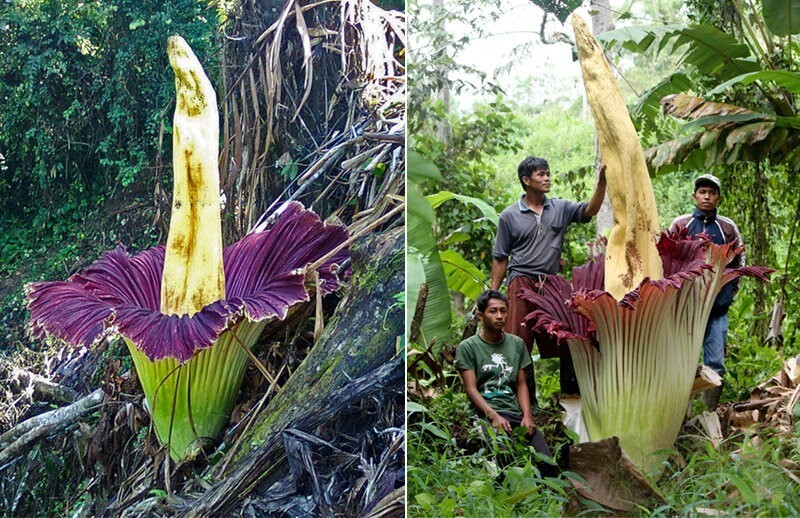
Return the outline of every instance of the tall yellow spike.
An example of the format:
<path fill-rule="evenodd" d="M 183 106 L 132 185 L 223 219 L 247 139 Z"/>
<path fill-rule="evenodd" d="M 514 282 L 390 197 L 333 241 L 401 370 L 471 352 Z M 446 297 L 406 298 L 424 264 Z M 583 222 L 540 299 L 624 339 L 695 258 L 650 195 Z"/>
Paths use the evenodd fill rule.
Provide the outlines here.
<path fill-rule="evenodd" d="M 173 122 L 173 160 L 174 182 L 173 201 L 161 290 L 161 310 L 163 314 L 192 315 L 208 304 L 225 298 L 225 283 L 222 256 L 222 240 L 220 214 L 220 187 L 218 164 L 219 132 L 218 112 L 215 92 L 199 61 L 185 40 L 179 36 L 171 36 L 168 41 L 168 56 L 175 75 L 176 93 L 176 105 Z"/>
<path fill-rule="evenodd" d="M 587 98 L 595 121 L 602 162 L 607 165 L 606 178 L 614 221 L 608 241 L 605 262 L 605 290 L 618 300 L 631 291 L 646 277 L 655 280 L 663 278 L 663 266 L 656 247 L 656 241 L 659 231 L 658 215 L 652 186 L 638 136 L 631 120 L 621 92 L 599 44 L 592 35 L 588 26 L 579 15 L 573 12 L 571 19 L 574 30 Z"/>

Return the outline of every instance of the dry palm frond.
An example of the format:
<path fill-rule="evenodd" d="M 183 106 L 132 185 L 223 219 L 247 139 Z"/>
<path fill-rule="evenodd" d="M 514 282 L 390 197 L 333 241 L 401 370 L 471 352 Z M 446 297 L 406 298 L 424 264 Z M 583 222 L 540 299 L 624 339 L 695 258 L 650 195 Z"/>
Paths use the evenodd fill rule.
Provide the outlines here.
<path fill-rule="evenodd" d="M 288 199 L 300 200 L 324 215 L 335 214 L 344 221 L 378 218 L 396 203 L 391 197 L 402 193 L 403 183 L 405 108 L 405 68 L 402 58 L 405 41 L 405 14 L 384 10 L 367 1 L 315 2 L 306 5 L 290 0 L 274 13 L 268 27 L 258 30 L 271 13 L 268 3 L 248 4 L 232 15 L 224 50 L 228 73 L 223 108 L 226 118 L 223 130 L 222 176 L 230 215 L 227 239 L 233 239 L 253 227 L 260 218 Z"/>

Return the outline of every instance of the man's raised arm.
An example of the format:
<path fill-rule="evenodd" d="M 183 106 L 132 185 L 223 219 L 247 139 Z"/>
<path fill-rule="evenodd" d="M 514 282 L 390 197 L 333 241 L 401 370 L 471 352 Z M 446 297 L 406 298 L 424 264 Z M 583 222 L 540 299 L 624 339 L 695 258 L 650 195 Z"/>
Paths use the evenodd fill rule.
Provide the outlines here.
<path fill-rule="evenodd" d="M 602 163 L 598 175 L 598 182 L 592 195 L 588 202 L 583 214 L 584 217 L 589 218 L 594 217 L 599 211 L 604 199 L 606 190 L 606 165 Z"/>

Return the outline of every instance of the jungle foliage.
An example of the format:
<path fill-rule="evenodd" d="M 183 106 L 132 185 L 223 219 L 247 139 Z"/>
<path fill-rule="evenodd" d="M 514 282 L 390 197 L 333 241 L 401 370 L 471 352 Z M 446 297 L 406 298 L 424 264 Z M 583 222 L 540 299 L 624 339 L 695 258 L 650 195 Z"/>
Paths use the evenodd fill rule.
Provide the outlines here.
<path fill-rule="evenodd" d="M 53 216 L 71 217 L 90 208 L 99 192 L 109 192 L 137 181 L 151 181 L 150 166 L 156 153 L 162 126 L 171 124 L 168 108 L 173 94 L 163 34 L 182 34 L 207 62 L 207 69 L 217 72 L 213 53 L 217 12 L 198 0 L 183 0 L 167 3 L 125 1 L 111 2 L 66 2 L 59 0 L 3 2 L 0 8 L 0 51 L 4 57 L 0 66 L 0 151 L 4 175 L 0 176 L 0 208 L 3 214 L 35 211 L 34 227 L 52 226 Z M 80 205 L 88 197 L 90 206 Z M 28 128 L 23 135 L 18 128 Z"/>
<path fill-rule="evenodd" d="M 629 107 L 646 150 L 663 228 L 677 215 L 692 211 L 692 179 L 700 172 L 710 172 L 723 179 L 724 195 L 719 211 L 737 221 L 747 245 L 748 263 L 776 268 L 771 285 L 746 282 L 730 311 L 731 325 L 723 402 L 741 401 L 780 368 L 784 359 L 797 355 L 798 286 L 793 281 L 800 273 L 797 226 L 800 197 L 795 161 L 797 44 L 793 26 L 772 14 L 790 8 L 791 2 L 692 1 L 647 3 L 644 12 L 652 21 L 643 27 L 641 6 L 633 15 L 631 2 L 616 15 L 618 29 L 600 37 L 624 82 L 633 91 Z M 566 498 L 565 488 L 541 478 L 525 456 L 505 468 L 493 462 L 492 452 L 471 436 L 465 398 L 449 356 L 470 319 L 469 300 L 450 283 L 452 319 L 450 333 L 432 344 L 426 335 L 410 345 L 409 378 L 412 382 L 409 424 L 409 510 L 418 515 L 444 514 L 521 513 L 532 508 L 558 512 Z M 591 126 L 581 119 L 581 106 L 563 102 L 527 107 L 520 97 L 499 97 L 490 77 L 472 83 L 494 100 L 494 116 L 507 113 L 500 131 L 488 120 L 475 125 L 516 144 L 482 155 L 478 171 L 465 161 L 447 160 L 449 150 L 474 145 L 474 138 L 461 140 L 460 124 L 481 117 L 485 103 L 465 108 L 435 88 L 413 90 L 409 98 L 409 121 L 419 121 L 410 131 L 409 144 L 441 172 L 441 179 L 420 184 L 420 192 L 432 197 L 441 189 L 482 199 L 499 211 L 520 194 L 513 171 L 522 155 L 545 148 L 554 174 L 554 195 L 582 200 L 591 192 L 594 157 Z M 767 514 L 790 515 L 800 503 L 791 496 L 798 453 L 797 435 L 766 435 L 731 435 L 720 448 L 712 449 L 699 436 L 687 435 L 677 443 L 678 460 L 657 484 L 667 503 L 661 508 L 640 511 L 658 515 L 693 513 L 706 506 L 726 513 L 768 509 Z M 412 67 L 427 71 L 426 84 L 448 89 L 452 97 L 466 87 L 458 53 L 470 37 L 482 37 L 479 6 L 469 27 L 479 26 L 462 39 L 446 29 L 432 6 L 411 4 L 416 14 L 434 22 L 418 26 L 436 49 L 451 49 L 448 55 L 418 53 Z M 436 208 L 433 230 L 440 256 L 456 251 L 478 271 L 473 278 L 488 279 L 491 226 L 483 237 L 473 229 L 490 221 L 460 204 Z M 556 369 L 550 361 L 535 361 L 539 396 L 548 413 L 550 395 L 558 389 Z M 586 241 L 593 239 L 595 229 L 579 225 L 563 257 L 571 265 L 583 262 Z M 544 434 L 557 444 L 575 440 L 557 429 Z M 769 328 L 773 310 L 787 312 Z M 505 7 L 488 1 L 479 5 L 490 11 Z M 428 298 L 442 296 L 429 286 Z M 446 238 L 458 234 L 458 243 Z M 462 149 L 455 157 L 469 156 Z M 564 2 L 534 2 L 538 5 Z"/>
<path fill-rule="evenodd" d="M 156 215 L 155 204 L 145 200 L 152 196 L 159 162 L 169 163 L 170 156 L 157 157 L 160 142 L 171 125 L 172 77 L 165 51 L 165 34 L 182 33 L 203 58 L 212 74 L 219 72 L 215 56 L 217 11 L 204 2 L 184 0 L 163 4 L 122 0 L 118 2 L 67 2 L 60 0 L 10 1 L 0 3 L 0 148 L 0 278 L 0 304 L 4 331 L 1 349 L 8 351 L 22 344 L 24 314 L 22 281 L 66 277 L 121 241 L 134 250 L 155 245 L 160 233 L 152 223 Z"/>

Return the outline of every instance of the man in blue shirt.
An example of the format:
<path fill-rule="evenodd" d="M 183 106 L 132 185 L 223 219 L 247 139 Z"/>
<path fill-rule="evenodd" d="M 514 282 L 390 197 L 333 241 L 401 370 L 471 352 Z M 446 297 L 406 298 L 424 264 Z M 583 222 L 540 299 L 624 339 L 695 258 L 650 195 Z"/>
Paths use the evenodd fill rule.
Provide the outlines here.
<path fill-rule="evenodd" d="M 717 214 L 717 208 L 721 200 L 721 181 L 715 175 L 703 174 L 696 178 L 694 192 L 692 196 L 696 206 L 692 213 L 679 216 L 671 224 L 670 231 L 675 232 L 682 229 L 686 229 L 690 237 L 700 234 L 709 236 L 712 242 L 719 245 L 733 243 L 738 247 L 743 247 L 743 240 L 737 225 L 730 219 Z M 740 285 L 738 280 L 727 283 L 715 299 L 707 325 L 703 341 L 703 363 L 716 371 L 721 376 L 725 375 L 724 357 L 728 331 L 728 321 L 727 312 Z M 722 385 L 703 393 L 703 399 L 711 410 L 716 409 L 722 390 Z M 728 267 L 745 267 L 745 255 L 743 251 L 734 257 Z"/>

